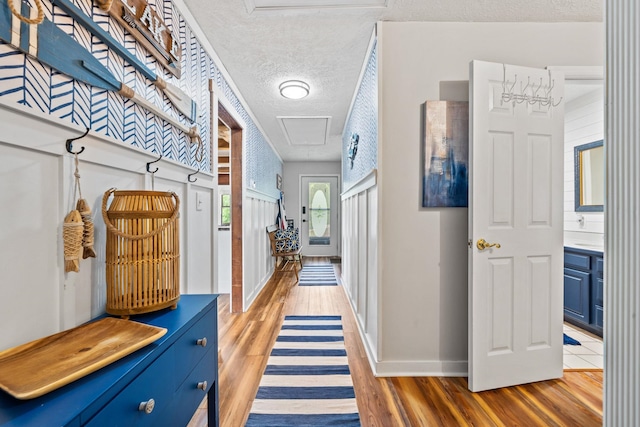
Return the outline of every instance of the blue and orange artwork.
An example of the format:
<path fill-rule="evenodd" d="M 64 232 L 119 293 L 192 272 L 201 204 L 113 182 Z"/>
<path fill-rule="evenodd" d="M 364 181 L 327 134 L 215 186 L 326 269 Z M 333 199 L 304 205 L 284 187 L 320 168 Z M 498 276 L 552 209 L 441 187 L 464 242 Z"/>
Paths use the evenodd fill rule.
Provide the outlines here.
<path fill-rule="evenodd" d="M 425 134 L 423 152 L 423 182 L 422 207 L 468 207 L 468 199 L 469 125 L 469 113 L 468 102 L 454 101 L 427 101 L 425 108 Z"/>

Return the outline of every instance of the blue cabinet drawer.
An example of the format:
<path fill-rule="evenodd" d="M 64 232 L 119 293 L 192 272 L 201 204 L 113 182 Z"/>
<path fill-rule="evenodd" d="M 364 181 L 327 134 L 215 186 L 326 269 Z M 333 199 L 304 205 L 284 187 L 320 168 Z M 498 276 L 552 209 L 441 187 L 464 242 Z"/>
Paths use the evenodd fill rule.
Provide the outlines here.
<path fill-rule="evenodd" d="M 176 426 L 186 426 L 194 413 L 211 388 L 216 386 L 217 358 L 217 350 L 215 351 L 208 351 L 201 361 L 188 375 L 184 382 L 180 385 L 173 398 L 173 404 L 177 407 L 185 409 L 184 411 L 172 411 L 163 418 L 172 421 L 167 425 Z M 211 405 L 217 404 L 213 401 L 207 404 Z"/>
<path fill-rule="evenodd" d="M 210 310 L 180 337 L 175 343 L 174 348 L 176 353 L 175 362 L 173 369 L 177 381 L 176 388 L 180 385 L 201 359 L 213 348 L 217 348 L 217 311 Z"/>
<path fill-rule="evenodd" d="M 129 427 L 160 426 L 167 425 L 162 418 L 163 408 L 169 407 L 172 403 L 172 397 L 175 391 L 175 378 L 172 371 L 175 364 L 175 356 L 172 348 L 170 348 L 150 366 L 131 382 L 126 389 L 119 394 L 93 418 L 85 425 L 92 427 Z M 153 400 L 153 410 L 149 413 L 139 407 L 141 403 L 149 401 Z"/>
<path fill-rule="evenodd" d="M 584 254 L 579 254 L 565 251 L 564 256 L 564 263 L 565 267 L 583 270 L 587 271 L 591 269 L 591 256 Z"/>

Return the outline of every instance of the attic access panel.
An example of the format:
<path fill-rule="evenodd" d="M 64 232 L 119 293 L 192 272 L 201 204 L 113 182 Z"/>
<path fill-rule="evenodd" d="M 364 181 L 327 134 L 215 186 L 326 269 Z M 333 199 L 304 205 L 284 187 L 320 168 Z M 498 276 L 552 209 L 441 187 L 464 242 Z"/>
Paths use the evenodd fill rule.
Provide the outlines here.
<path fill-rule="evenodd" d="M 328 135 L 330 127 L 331 116 L 276 116 L 289 145 L 294 146 L 326 145 Z"/>

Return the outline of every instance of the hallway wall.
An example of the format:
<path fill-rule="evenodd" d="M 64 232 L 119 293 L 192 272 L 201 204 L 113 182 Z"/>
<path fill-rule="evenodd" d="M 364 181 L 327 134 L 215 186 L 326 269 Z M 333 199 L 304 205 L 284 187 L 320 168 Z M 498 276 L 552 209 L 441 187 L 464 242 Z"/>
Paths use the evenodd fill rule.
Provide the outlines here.
<path fill-rule="evenodd" d="M 602 48 L 604 43 L 603 26 L 599 23 L 409 23 L 379 22 L 378 27 L 378 86 L 379 96 L 377 159 L 377 229 L 369 231 L 377 246 L 376 279 L 367 284 L 367 292 L 375 295 L 363 309 L 378 327 L 377 340 L 368 340 L 370 359 L 377 375 L 388 376 L 419 375 L 465 375 L 467 370 L 467 208 L 421 208 L 421 105 L 428 100 L 467 100 L 468 92 L 450 94 L 449 87 L 468 81 L 469 64 L 473 59 L 543 68 L 548 65 L 601 65 L 604 57 Z M 350 250 L 345 243 L 343 259 L 348 259 Z M 361 332 L 367 329 L 359 318 Z M 352 305 L 359 298 L 352 295 Z M 354 285 L 346 283 L 348 289 Z"/>
<path fill-rule="evenodd" d="M 3 225 L 0 229 L 0 269 L 3 273 L 0 304 L 0 324 L 6 326 L 0 336 L 0 350 L 76 326 L 104 313 L 106 301 L 106 227 L 101 213 L 103 193 L 113 186 L 119 190 L 140 189 L 175 192 L 180 200 L 179 232 L 180 236 L 180 293 L 213 293 L 213 269 L 209 261 L 213 250 L 213 240 L 209 225 L 213 222 L 212 206 L 214 189 L 212 176 L 204 172 L 199 173 L 197 182 L 189 183 L 186 176 L 194 170 L 179 163 L 164 159 L 151 166 L 159 168 L 152 180 L 145 163 L 156 160 L 155 156 L 140 149 L 120 144 L 111 139 L 94 133 L 73 143 L 74 149 L 86 148 L 78 157 L 82 195 L 91 208 L 95 230 L 94 247 L 98 257 L 80 260 L 80 272 L 64 273 L 63 224 L 66 214 L 75 207 L 74 185 L 74 157 L 65 151 L 65 139 L 79 135 L 77 128 L 25 107 L 0 103 L 0 180 Z M 201 202 L 196 210 L 196 197 Z"/>
<path fill-rule="evenodd" d="M 301 209 L 300 196 L 300 179 L 301 175 L 341 175 L 341 164 L 338 160 L 337 162 L 285 162 L 283 166 L 283 191 L 285 195 L 286 218 L 293 219 L 296 227 L 300 226 Z M 342 191 L 339 187 L 338 192 Z"/>
<path fill-rule="evenodd" d="M 181 89 L 198 103 L 198 113 L 194 124 L 179 113 L 157 87 L 60 9 L 44 1 L 44 15 L 88 51 L 118 80 L 131 87 L 138 95 L 186 126 L 196 125 L 203 141 L 203 160 L 195 161 L 196 145 L 178 128 L 117 93 L 89 86 L 54 70 L 5 43 L 0 43 L 0 152 L 1 202 L 5 207 L 0 214 L 4 225 L 0 230 L 3 247 L 0 265 L 7 274 L 0 287 L 5 296 L 0 303 L 0 323 L 14 326 L 0 336 L 0 350 L 80 324 L 105 311 L 105 228 L 100 213 L 101 196 L 110 186 L 122 189 L 152 189 L 151 179 L 144 166 L 162 155 L 155 178 L 155 189 L 176 192 L 181 200 L 180 215 L 181 289 L 182 293 L 212 293 L 217 279 L 212 267 L 215 254 L 214 232 L 217 191 L 211 169 L 211 136 L 214 122 L 209 86 L 229 110 L 236 114 L 244 126 L 243 167 L 245 190 L 251 189 L 253 193 L 244 195 L 245 216 L 265 221 L 271 217 L 278 194 L 274 175 L 282 173 L 282 160 L 262 132 L 228 74 L 182 0 L 149 0 L 178 40 L 183 50 L 180 79 L 165 71 L 121 25 L 91 2 L 73 2 L 156 74 Z M 62 223 L 73 202 L 73 157 L 64 150 L 65 139 L 81 135 L 87 127 L 92 129 L 89 137 L 74 143 L 74 147 L 86 146 L 87 150 L 79 157 L 83 195 L 91 205 L 96 232 L 95 245 L 99 258 L 82 261 L 80 273 L 63 273 L 64 258 L 61 237 Z M 244 239 L 256 247 L 245 248 L 245 305 L 251 303 L 274 264 L 267 250 L 263 223 L 245 222 Z M 187 175 L 197 171 L 196 182 L 187 182 Z"/>

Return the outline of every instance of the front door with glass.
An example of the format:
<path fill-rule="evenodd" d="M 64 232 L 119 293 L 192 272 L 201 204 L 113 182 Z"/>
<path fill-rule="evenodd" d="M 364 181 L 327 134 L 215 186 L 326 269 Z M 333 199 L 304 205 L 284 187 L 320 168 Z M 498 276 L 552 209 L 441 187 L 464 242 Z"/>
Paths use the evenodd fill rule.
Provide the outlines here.
<path fill-rule="evenodd" d="M 338 215 L 338 176 L 303 176 L 301 180 L 301 222 L 300 226 L 301 240 L 305 256 L 333 256 L 338 255 L 339 228 Z"/>

